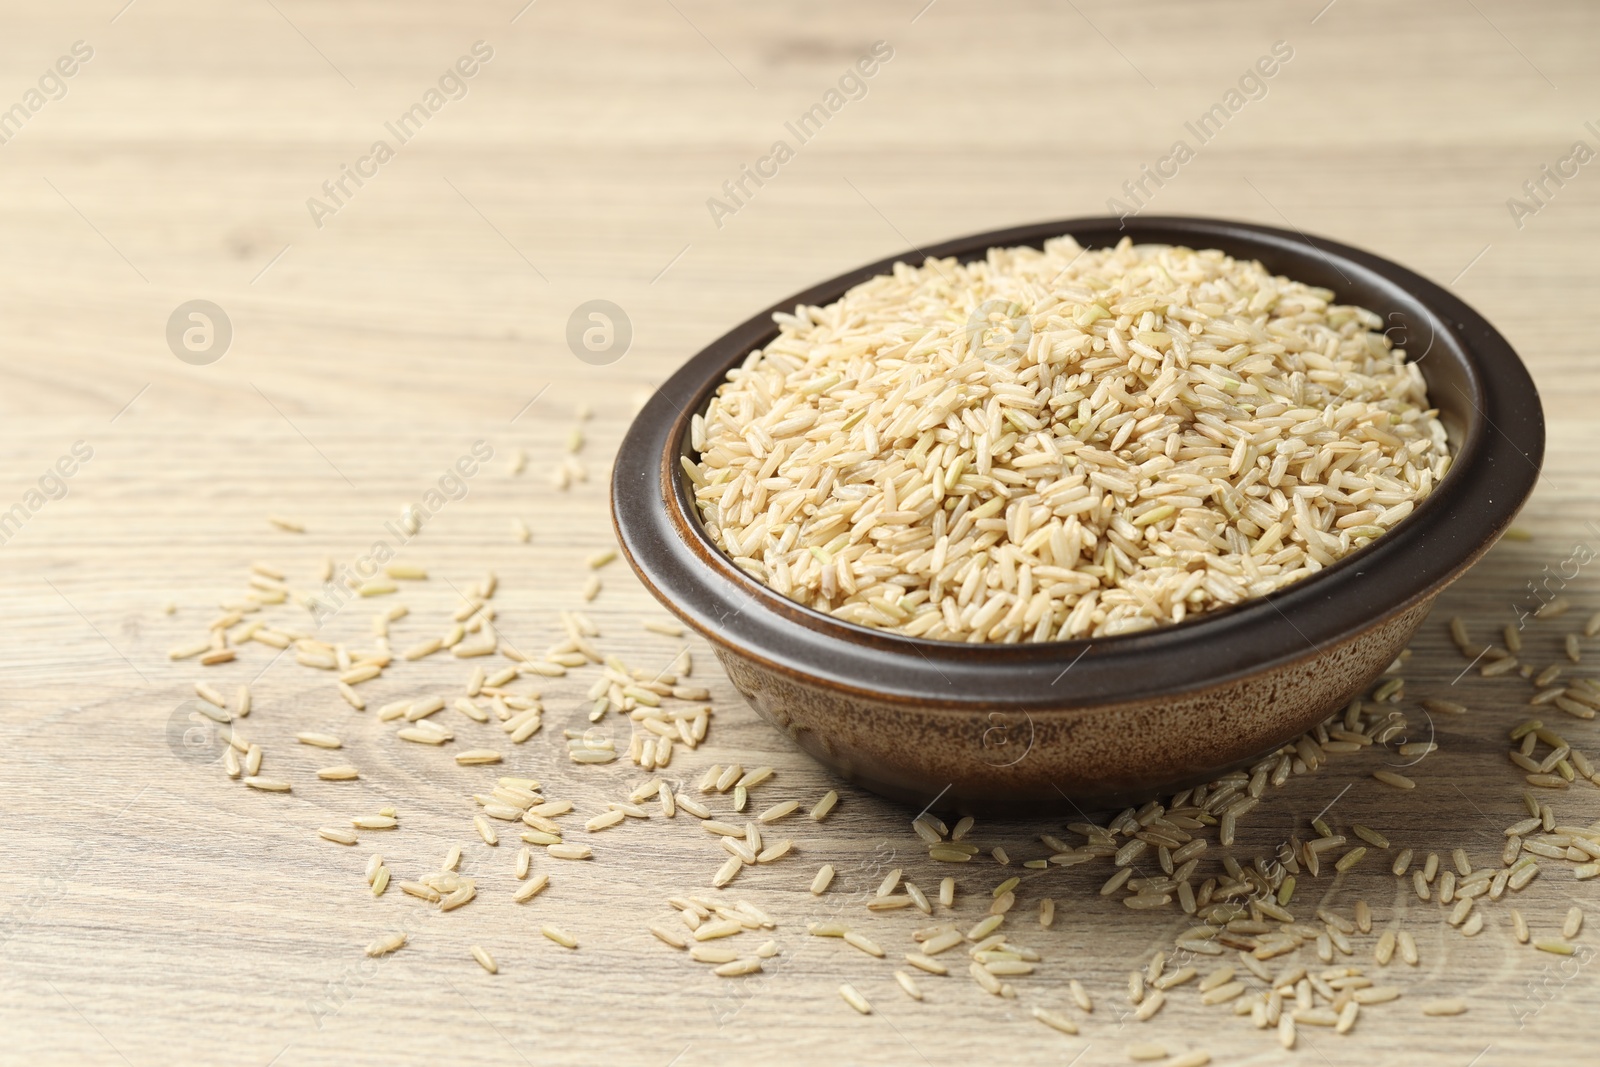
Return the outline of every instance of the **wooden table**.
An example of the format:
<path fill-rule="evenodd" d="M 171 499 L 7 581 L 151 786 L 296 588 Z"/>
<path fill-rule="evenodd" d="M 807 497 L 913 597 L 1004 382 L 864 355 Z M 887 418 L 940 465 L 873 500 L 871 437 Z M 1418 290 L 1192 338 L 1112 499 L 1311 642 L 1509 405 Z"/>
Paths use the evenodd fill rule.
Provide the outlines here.
<path fill-rule="evenodd" d="M 681 644 L 641 623 L 664 615 L 619 564 L 601 570 L 604 592 L 584 606 L 585 558 L 608 545 L 607 463 L 638 399 L 691 352 L 764 305 L 817 279 L 916 244 L 1022 221 L 1098 213 L 1282 40 L 1294 53 L 1161 187 L 1146 182 L 1150 212 L 1203 213 L 1303 228 L 1412 265 L 1456 290 L 1495 321 L 1522 353 L 1544 392 L 1551 433 L 1546 474 L 1523 520 L 1532 541 L 1505 542 L 1444 597 L 1405 670 L 1411 697 L 1459 697 L 1472 712 L 1438 722 L 1415 794 L 1373 782 L 1376 754 L 1296 778 L 1247 820 L 1236 854 L 1262 855 L 1318 815 L 1496 863 L 1503 827 L 1521 816 L 1520 773 L 1504 760 L 1530 688 L 1518 679 L 1481 679 L 1444 633 L 1458 612 L 1481 638 L 1513 619 L 1528 583 L 1576 544 L 1600 545 L 1600 373 L 1591 350 L 1600 174 L 1587 166 L 1529 202 L 1523 184 L 1583 140 L 1599 147 L 1592 47 L 1600 16 L 1584 2 L 981 5 L 921 0 L 764 6 L 703 2 L 316 5 L 299 0 L 203 5 L 175 0 L 8 6 L 0 107 L 23 102 L 0 149 L 1 509 L 25 508 L 0 551 L 0 1062 L 1120 1063 L 1134 1041 L 1211 1051 L 1217 1063 L 1553 1063 L 1593 1058 L 1581 1037 L 1597 1002 L 1584 947 L 1579 963 L 1517 944 L 1497 903 L 1484 932 L 1463 939 L 1374 856 L 1342 879 L 1308 879 L 1295 900 L 1302 916 L 1360 898 L 1417 933 L 1422 965 L 1392 965 L 1400 1001 L 1372 1007 L 1350 1035 L 1305 1026 L 1296 1052 L 1183 987 L 1152 1022 L 1130 1017 L 1126 975 L 1185 924 L 1174 912 L 1139 916 L 1095 892 L 1103 867 L 1025 871 L 1059 822 L 979 823 L 971 840 L 1011 852 L 960 869 L 957 918 L 963 925 L 1005 875 L 1026 874 L 1010 929 L 1044 956 L 1039 972 L 996 999 L 958 975 L 924 978 L 915 1004 L 890 973 L 923 917 L 862 906 L 892 865 L 929 889 L 948 871 L 925 858 L 908 812 L 832 782 L 743 706 L 701 643 L 689 642 L 716 709 L 707 746 L 680 754 L 666 773 L 692 783 L 712 763 L 771 764 L 750 809 L 841 788 L 839 810 L 822 825 L 801 814 L 769 831 L 794 840 L 795 855 L 743 874 L 725 893 L 768 911 L 781 952 L 760 976 L 720 980 L 647 932 L 668 896 L 706 892 L 724 853 L 682 813 L 591 834 L 573 826 L 644 780 L 628 763 L 571 764 L 561 730 L 584 728 L 592 670 L 542 684 L 547 722 L 507 770 L 574 802 L 568 837 L 593 841 L 589 863 L 534 860 L 552 884 L 526 905 L 513 904 L 512 844 L 490 849 L 472 834 L 470 794 L 492 773 L 397 740 L 372 709 L 422 692 L 459 693 L 472 664 L 434 655 L 364 684 L 366 714 L 345 706 L 327 677 L 253 642 L 234 664 L 202 668 L 166 655 L 201 636 L 256 559 L 280 565 L 294 586 L 313 585 L 323 559 L 349 561 L 479 440 L 495 453 L 401 552 L 433 576 L 405 592 L 395 646 L 438 632 L 468 585 L 496 570 L 498 624 L 508 641 L 539 651 L 562 638 L 557 610 L 583 605 L 607 651 L 661 670 Z M 263 772 L 294 781 L 289 796 L 251 792 L 223 775 L 217 734 L 187 719 L 193 683 L 253 681 L 254 709 L 240 729 L 266 752 Z M 380 848 L 399 880 L 463 848 L 481 896 L 448 915 L 393 890 L 373 901 L 362 878 Z M 1540 936 L 1552 936 L 1570 905 L 1595 912 L 1594 886 L 1559 862 L 1515 898 Z M 590 300 L 626 310 L 633 342 L 624 358 L 592 366 L 566 341 L 569 315 Z M 785 125 L 815 105 L 880 39 L 893 48 L 854 98 L 801 146 Z M 174 357 L 167 322 L 181 304 L 208 299 L 225 310 L 232 343 Z M 1541 665 L 1596 607 L 1592 564 L 1565 591 L 1576 609 L 1529 631 L 1527 655 Z M 317 828 L 393 805 L 403 828 L 352 849 L 316 839 Z M 726 212 L 706 202 L 782 138 L 794 155 Z M 372 613 L 396 598 L 362 601 L 319 633 L 369 648 Z M 560 461 L 581 405 L 586 477 L 566 492 L 545 473 Z M 877 961 L 805 924 L 845 917 L 890 949 Z M 1600 820 L 1600 794 L 1583 784 L 1554 796 L 1563 822 Z M 1029 1017 L 1036 1004 L 1080 1017 L 1077 1038 Z M 379 962 L 363 946 L 402 927 L 412 942 Z M 1419 1003 L 1464 997 L 1465 1016 L 1428 1020 Z M 313 771 L 348 760 L 363 776 L 355 783 L 318 782 Z M 447 710 L 462 745 L 501 735 Z M 1576 744 L 1594 747 L 1594 725 L 1550 713 Z M 1097 1002 L 1089 1018 L 1069 1004 L 1066 982 L 1077 977 Z M 822 862 L 839 870 L 833 890 L 813 899 L 806 887 Z M 302 730 L 344 738 L 336 754 L 294 744 Z M 852 982 L 877 1007 L 859 1016 L 836 993 Z M 538 935 L 551 922 L 577 934 L 574 953 Z M 1052 929 L 1034 921 L 1039 898 L 1058 900 Z M 480 943 L 500 960 L 492 977 L 471 961 Z M 304 534 L 275 529 L 269 514 L 298 519 Z"/>

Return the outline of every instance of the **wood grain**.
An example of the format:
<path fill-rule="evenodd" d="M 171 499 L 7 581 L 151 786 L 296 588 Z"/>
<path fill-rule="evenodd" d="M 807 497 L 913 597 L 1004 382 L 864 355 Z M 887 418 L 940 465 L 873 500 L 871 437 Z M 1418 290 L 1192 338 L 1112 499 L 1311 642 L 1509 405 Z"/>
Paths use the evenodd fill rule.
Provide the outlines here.
<path fill-rule="evenodd" d="M 1087 4 L 673 3 L 267 4 L 134 3 L 6 5 L 0 107 L 10 106 L 79 39 L 95 56 L 0 149 L 0 512 L 80 440 L 94 455 L 0 547 L 1 675 L 0 1061 L 38 1063 L 602 1062 L 687 1067 L 742 1059 L 840 1063 L 1122 1062 L 1133 1040 L 1210 1050 L 1218 1063 L 1511 1064 L 1584 1060 L 1595 974 L 1513 942 L 1502 901 L 1477 939 L 1462 939 L 1373 856 L 1345 877 L 1304 880 L 1295 907 L 1349 910 L 1357 896 L 1418 935 L 1423 964 L 1397 976 L 1403 999 L 1368 1011 L 1348 1037 L 1306 1027 L 1297 1052 L 1184 989 L 1148 1024 L 1126 1016 L 1125 978 L 1184 925 L 1174 912 L 1140 916 L 1095 893 L 1103 867 L 1027 872 L 1011 929 L 1046 958 L 1011 1001 L 990 998 L 964 977 L 920 979 L 928 1000 L 913 1004 L 890 978 L 920 915 L 865 913 L 861 900 L 894 865 L 929 891 L 948 870 L 927 860 L 901 809 L 847 788 L 831 820 L 779 823 L 797 853 L 730 886 L 777 918 L 781 955 L 758 977 L 719 981 L 646 932 L 670 894 L 703 890 L 725 854 L 687 819 L 652 818 L 593 835 L 593 862 L 542 861 L 552 887 L 528 906 L 512 905 L 511 848 L 474 844 L 469 794 L 490 776 L 392 736 L 341 702 L 325 676 L 253 650 L 208 674 L 225 690 L 258 676 L 248 729 L 294 794 L 251 794 L 170 731 L 201 669 L 165 658 L 241 590 L 250 560 L 273 559 L 306 584 L 325 557 L 353 559 L 479 439 L 496 455 L 403 551 L 429 568 L 395 642 L 436 631 L 462 590 L 491 566 L 501 577 L 498 621 L 510 641 L 539 650 L 561 637 L 556 610 L 581 603 L 585 556 L 610 543 L 604 476 L 637 398 L 701 345 L 772 300 L 853 265 L 962 232 L 1097 212 L 1280 39 L 1295 56 L 1151 201 L 1150 211 L 1244 217 L 1364 246 L 1449 284 L 1499 325 L 1534 371 L 1551 421 L 1547 472 L 1522 522 L 1535 539 L 1503 543 L 1443 598 L 1405 670 L 1410 698 L 1448 695 L 1473 712 L 1433 724 L 1441 750 L 1413 768 L 1415 794 L 1373 782 L 1380 755 L 1346 756 L 1278 791 L 1247 820 L 1235 856 L 1262 855 L 1316 817 L 1380 827 L 1398 845 L 1493 861 L 1523 802 L 1502 738 L 1526 714 L 1527 682 L 1466 674 L 1443 621 L 1458 612 L 1487 640 L 1579 542 L 1600 547 L 1600 370 L 1589 349 L 1600 178 L 1584 168 L 1517 228 L 1505 201 L 1593 132 L 1595 10 L 1584 3 Z M 689 782 L 710 762 L 774 765 L 752 809 L 838 787 L 743 706 L 702 645 L 690 642 L 717 709 L 709 744 L 669 768 Z M 586 671 L 543 685 L 547 726 L 507 763 L 590 814 L 640 780 L 623 766 L 576 768 L 561 755 L 563 728 L 582 729 Z M 895 50 L 867 87 L 719 229 L 704 204 L 881 39 Z M 305 204 L 480 39 L 493 59 L 319 229 Z M 607 649 L 642 667 L 665 665 L 680 643 L 641 627 L 663 613 L 616 563 L 591 611 Z M 452 843 L 465 846 L 481 899 L 445 916 L 394 893 L 372 901 L 360 873 L 376 848 L 403 878 L 433 868 Z M 980 823 L 972 839 L 1014 857 L 960 868 L 959 922 L 983 915 L 990 890 L 1060 824 Z M 621 304 L 635 331 L 627 356 L 603 368 L 578 361 L 564 342 L 569 313 L 591 298 Z M 174 359 L 164 335 L 173 308 L 197 297 L 221 304 L 234 324 L 231 350 L 207 367 Z M 1515 902 L 1544 936 L 1597 894 L 1554 862 Z M 459 688 L 470 666 L 432 658 L 368 684 L 371 702 Z M 1600 606 L 1590 564 L 1565 587 L 1575 612 L 1527 631 L 1529 662 L 1556 662 L 1562 636 Z M 317 840 L 314 829 L 387 804 L 400 809 L 403 829 L 349 849 Z M 1028 1018 L 1034 1004 L 1066 1010 L 1069 977 L 1088 985 L 1098 1007 L 1071 1039 Z M 559 456 L 584 404 L 588 482 L 557 492 L 541 472 Z M 883 962 L 805 932 L 805 923 L 845 916 L 892 951 Z M 1553 800 L 1564 823 L 1600 820 L 1600 794 L 1582 784 Z M 329 621 L 333 638 L 366 644 L 371 603 Z M 402 926 L 413 943 L 378 963 L 361 946 Z M 291 741 L 306 728 L 344 736 L 337 760 Z M 347 759 L 363 768 L 359 783 L 317 783 L 314 768 Z M 1465 996 L 1466 1016 L 1424 1020 L 1421 1000 Z M 1591 724 L 1553 713 L 1572 742 L 1600 754 Z M 836 994 L 848 980 L 877 1007 L 859 1017 Z M 822 862 L 841 872 L 827 897 L 805 891 Z M 537 935 L 549 921 L 580 937 L 571 953 Z M 270 512 L 303 519 L 303 537 L 269 527 Z M 1061 909 L 1048 932 L 1032 918 L 1045 895 Z M 477 942 L 501 961 L 490 977 L 467 954 Z"/>

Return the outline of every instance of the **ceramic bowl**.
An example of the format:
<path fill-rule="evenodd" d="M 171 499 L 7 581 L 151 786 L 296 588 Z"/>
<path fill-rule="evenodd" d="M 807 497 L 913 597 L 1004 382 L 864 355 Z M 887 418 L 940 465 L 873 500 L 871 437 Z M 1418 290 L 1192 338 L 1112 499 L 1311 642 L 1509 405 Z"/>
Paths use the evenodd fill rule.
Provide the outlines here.
<path fill-rule="evenodd" d="M 1212 779 L 1293 739 L 1359 694 L 1401 651 L 1441 591 L 1491 548 L 1537 482 L 1544 446 L 1542 409 L 1532 379 L 1504 337 L 1447 290 L 1377 255 L 1297 233 L 1220 219 L 1143 218 L 1058 221 L 974 235 L 859 268 L 782 301 L 719 338 L 681 367 L 641 410 L 622 445 L 613 473 L 613 516 L 620 544 L 637 573 L 663 604 L 709 642 L 734 685 L 756 711 L 808 753 L 852 783 L 912 805 L 964 811 L 1034 813 L 1132 803 Z M 777 335 L 771 312 L 831 303 L 859 282 L 925 255 L 977 260 L 992 246 L 1032 245 L 1065 233 L 1089 247 L 1113 246 L 1120 238 L 1223 250 L 1377 312 L 1424 376 L 1456 453 L 1453 466 L 1431 495 L 1387 535 L 1309 578 L 1268 596 L 1166 627 L 1123 636 L 1039 644 L 975 645 L 907 638 L 842 622 L 775 594 L 736 568 L 706 535 L 679 460 L 689 452 L 690 415 L 703 410 L 728 370 Z"/>

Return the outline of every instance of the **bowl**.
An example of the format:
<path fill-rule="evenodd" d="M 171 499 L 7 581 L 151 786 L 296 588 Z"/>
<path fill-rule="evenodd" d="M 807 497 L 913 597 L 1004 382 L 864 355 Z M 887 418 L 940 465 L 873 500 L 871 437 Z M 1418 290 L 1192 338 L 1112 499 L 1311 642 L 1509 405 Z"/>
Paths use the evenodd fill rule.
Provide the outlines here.
<path fill-rule="evenodd" d="M 733 366 L 777 335 L 771 312 L 828 303 L 907 256 L 880 260 L 796 294 L 730 331 L 684 364 L 641 409 L 623 443 L 612 473 L 612 509 L 618 540 L 634 570 L 664 605 L 709 642 L 735 687 L 757 712 L 820 762 L 854 784 L 920 808 L 992 813 L 1039 813 L 1134 803 L 1213 779 L 1287 743 L 1357 696 L 1400 653 L 1441 592 L 1494 544 L 1533 489 L 1544 453 L 1543 416 L 1535 386 L 1511 346 L 1485 319 L 1443 288 L 1392 262 L 1330 241 L 1248 223 L 1183 217 L 1077 218 L 979 234 L 918 251 L 917 255 L 979 260 L 991 246 L 1034 245 L 1067 233 L 1089 248 L 1122 240 L 1221 249 L 1375 311 L 1423 374 L 1456 456 L 1452 468 L 1416 510 L 1382 537 L 1316 574 L 1270 595 L 1172 625 L 1127 635 L 1037 644 L 976 645 L 911 638 L 846 623 L 786 599 L 740 571 L 706 535 L 679 460 L 690 453 L 689 425 Z"/>

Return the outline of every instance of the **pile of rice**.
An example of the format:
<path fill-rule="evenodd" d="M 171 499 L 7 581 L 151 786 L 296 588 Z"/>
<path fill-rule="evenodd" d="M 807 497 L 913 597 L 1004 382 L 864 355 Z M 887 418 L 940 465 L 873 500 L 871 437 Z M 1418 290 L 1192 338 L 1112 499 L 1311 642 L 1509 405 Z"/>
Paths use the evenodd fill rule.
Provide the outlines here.
<path fill-rule="evenodd" d="M 1419 372 L 1390 342 L 1374 312 L 1332 303 L 1333 295 L 1215 251 L 1130 243 L 1088 251 L 1064 236 L 1038 248 L 991 249 L 981 262 L 930 259 L 920 268 L 901 263 L 829 305 L 776 315 L 780 335 L 733 370 L 691 430 L 697 459 L 684 462 L 709 535 L 744 571 L 788 598 L 848 622 L 930 639 L 973 642 L 1045 641 L 1129 633 L 1280 590 L 1370 542 L 1405 518 L 1449 468 L 1448 444 Z"/>

